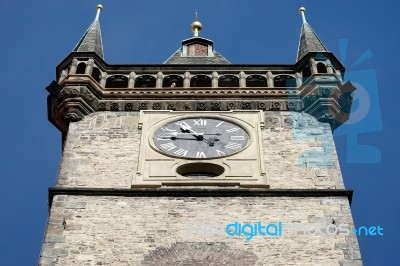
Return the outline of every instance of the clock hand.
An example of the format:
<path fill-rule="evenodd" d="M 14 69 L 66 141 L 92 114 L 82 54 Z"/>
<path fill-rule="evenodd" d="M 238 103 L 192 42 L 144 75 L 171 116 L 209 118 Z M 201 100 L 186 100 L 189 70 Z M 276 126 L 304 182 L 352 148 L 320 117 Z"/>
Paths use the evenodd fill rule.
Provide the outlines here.
<path fill-rule="evenodd" d="M 169 139 L 173 140 L 177 139 L 192 140 L 200 140 L 200 139 L 194 136 L 192 136 L 196 138 L 190 138 L 178 137 L 174 135 L 172 136 L 159 136 L 159 138 L 164 139 Z M 190 135 L 192 135 L 191 133 Z"/>
<path fill-rule="evenodd" d="M 199 140 L 202 140 L 203 138 L 203 133 L 197 133 L 196 131 L 192 130 L 190 126 L 188 125 L 181 124 L 180 127 L 181 129 L 184 133 L 188 131 Z"/>
<path fill-rule="evenodd" d="M 211 143 L 209 140 L 205 139 L 202 140 L 205 142 L 210 146 L 214 146 L 214 142 L 211 141 Z"/>
<path fill-rule="evenodd" d="M 196 137 L 196 139 L 201 140 L 202 133 L 201 135 L 196 135 L 192 133 L 182 133 L 176 132 L 172 132 L 170 133 L 165 133 L 167 134 L 171 134 L 169 135 L 165 135 L 159 136 L 159 138 L 168 139 L 176 139 L 178 135 L 188 135 Z"/>
<path fill-rule="evenodd" d="M 209 144 L 209 146 L 214 146 L 215 142 L 218 141 L 219 141 L 219 139 L 214 137 L 206 139 L 204 139 L 202 140 Z"/>
<path fill-rule="evenodd" d="M 165 134 L 178 135 L 194 135 L 194 133 L 182 132 L 183 133 L 179 132 L 173 132 L 171 133 L 167 133 Z M 203 135 L 222 135 L 218 133 L 219 134 L 208 134 L 198 133 L 196 134 Z"/>

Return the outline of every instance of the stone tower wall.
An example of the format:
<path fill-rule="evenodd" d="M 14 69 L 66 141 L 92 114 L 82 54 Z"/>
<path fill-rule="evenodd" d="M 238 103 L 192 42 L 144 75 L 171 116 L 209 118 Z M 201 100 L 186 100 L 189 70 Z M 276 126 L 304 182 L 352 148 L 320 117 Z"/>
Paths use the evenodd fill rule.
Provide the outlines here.
<path fill-rule="evenodd" d="M 47 234 L 43 245 L 41 265 L 178 265 L 222 265 L 221 262 L 227 262 L 223 265 L 339 265 L 361 265 L 360 257 L 356 236 L 350 232 L 339 232 L 338 234 L 321 236 L 311 229 L 308 233 L 300 230 L 296 233 L 288 233 L 294 231 L 285 231 L 290 224 L 296 224 L 302 226 L 321 226 L 323 234 L 332 225 L 332 218 L 337 226 L 345 226 L 351 231 L 353 224 L 347 197 L 328 197 L 324 198 L 306 197 L 176 197 L 122 197 L 57 195 L 54 200 L 50 215 Z M 225 232 L 225 226 L 236 221 L 240 223 L 275 223 L 282 222 L 286 236 L 264 236 L 258 235 L 249 240 L 244 236 L 228 236 Z M 334 229 L 330 228 L 328 233 L 334 233 Z"/>
<path fill-rule="evenodd" d="M 353 223 L 348 198 L 344 196 L 321 197 L 283 196 L 199 196 L 195 194 L 182 196 L 134 196 L 122 195 L 118 196 L 71 194 L 60 194 L 54 196 L 39 265 L 178 265 L 183 262 L 187 265 L 239 265 L 339 265 L 360 265 L 361 261 L 356 236 L 352 233 Z M 56 187 L 71 189 L 130 189 L 132 176 L 137 166 L 141 135 L 138 125 L 139 114 L 135 112 L 99 112 L 86 116 L 82 121 L 70 124 Z M 264 154 L 264 165 L 271 189 L 344 189 L 330 126 L 316 121 L 314 117 L 306 114 L 287 112 L 265 112 L 265 127 L 262 132 L 262 142 Z M 249 241 L 244 235 L 229 236 L 225 231 L 226 226 L 235 222 L 253 224 L 259 221 L 263 223 L 282 223 L 283 229 L 280 236 L 255 236 Z M 315 234 L 315 226 L 322 228 L 321 234 L 327 233 L 326 228 L 331 228 L 330 236 Z M 345 226 L 348 232 L 343 231 L 332 234 L 333 226 Z M 293 223 L 303 228 L 296 231 L 288 230 Z M 304 233 L 306 227 L 310 230 Z"/>
<path fill-rule="evenodd" d="M 137 168 L 140 146 L 141 132 L 138 128 L 139 113 L 135 112 L 97 112 L 87 116 L 81 121 L 70 124 L 59 175 L 57 179 L 57 186 L 68 187 L 114 188 L 130 188 L 132 177 Z M 270 186 L 275 189 L 343 189 L 344 187 L 332 134 L 329 124 L 319 122 L 313 117 L 305 113 L 287 112 L 265 112 L 265 127 L 262 132 L 262 138 L 264 165 L 266 173 Z"/>

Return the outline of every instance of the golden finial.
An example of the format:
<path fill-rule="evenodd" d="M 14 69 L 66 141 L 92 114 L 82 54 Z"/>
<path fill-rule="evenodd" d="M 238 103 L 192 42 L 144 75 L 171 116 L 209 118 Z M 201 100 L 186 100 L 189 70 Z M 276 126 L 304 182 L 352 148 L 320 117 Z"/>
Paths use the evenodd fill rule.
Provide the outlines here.
<path fill-rule="evenodd" d="M 300 6 L 299 11 L 302 17 L 303 23 L 306 23 L 305 12 L 306 11 L 305 7 L 301 7 Z"/>
<path fill-rule="evenodd" d="M 98 21 L 100 14 L 100 13 L 103 9 L 103 6 L 100 4 L 98 4 L 97 7 L 97 11 L 96 15 L 95 20 Z"/>
<path fill-rule="evenodd" d="M 191 25 L 191 30 L 194 34 L 195 37 L 198 37 L 199 33 L 202 29 L 202 25 L 201 22 L 198 21 L 198 13 L 196 9 L 195 11 L 195 20 Z"/>

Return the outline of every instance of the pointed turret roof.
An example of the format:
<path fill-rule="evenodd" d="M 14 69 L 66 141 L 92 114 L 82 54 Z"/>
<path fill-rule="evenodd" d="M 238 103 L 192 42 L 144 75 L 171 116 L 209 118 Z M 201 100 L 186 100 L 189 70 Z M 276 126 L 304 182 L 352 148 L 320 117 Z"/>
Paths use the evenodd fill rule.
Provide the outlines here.
<path fill-rule="evenodd" d="M 202 24 L 198 21 L 197 16 L 197 10 L 196 12 L 196 19 L 191 25 L 191 29 L 194 35 L 193 37 L 182 41 L 182 46 L 163 63 L 166 64 L 229 64 L 231 63 L 220 54 L 213 49 L 213 41 L 205 38 L 199 37 L 199 33 L 202 29 Z"/>
<path fill-rule="evenodd" d="M 89 27 L 73 50 L 73 51 L 80 52 L 94 52 L 100 57 L 104 59 L 102 40 L 99 20 L 99 16 L 100 12 L 103 8 L 100 4 L 97 7 L 97 12 L 96 17 L 92 24 Z"/>
<path fill-rule="evenodd" d="M 302 16 L 303 22 L 301 30 L 300 38 L 297 56 L 297 61 L 298 61 L 304 57 L 307 53 L 312 52 L 326 52 L 328 51 L 309 24 L 307 22 L 304 15 L 305 9 L 303 6 L 301 9 L 300 7 L 300 12 Z"/>

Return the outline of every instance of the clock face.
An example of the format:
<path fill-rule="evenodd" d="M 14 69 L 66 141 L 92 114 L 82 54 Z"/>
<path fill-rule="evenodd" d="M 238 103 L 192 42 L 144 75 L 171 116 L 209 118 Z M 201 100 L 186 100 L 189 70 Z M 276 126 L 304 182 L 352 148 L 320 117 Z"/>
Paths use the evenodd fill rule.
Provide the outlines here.
<path fill-rule="evenodd" d="M 194 118 L 189 118 L 175 121 L 165 125 L 156 130 L 153 139 L 155 145 L 161 152 L 175 157 L 204 159 L 222 157 L 230 155 L 243 149 L 248 142 L 249 137 L 245 130 L 238 125 L 224 120 L 209 118 L 203 118 L 198 117 Z"/>

